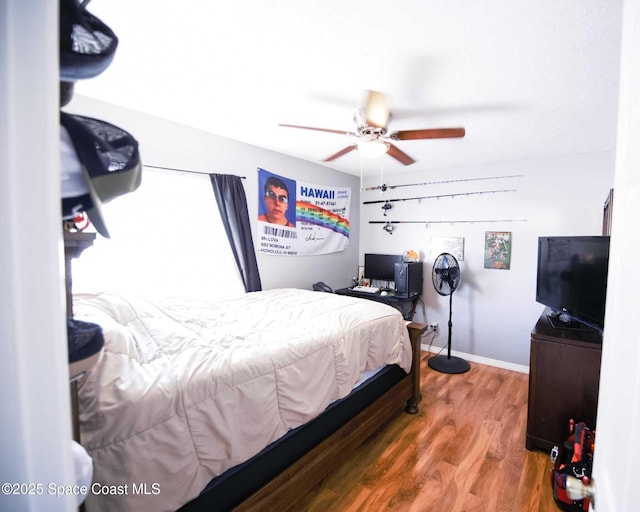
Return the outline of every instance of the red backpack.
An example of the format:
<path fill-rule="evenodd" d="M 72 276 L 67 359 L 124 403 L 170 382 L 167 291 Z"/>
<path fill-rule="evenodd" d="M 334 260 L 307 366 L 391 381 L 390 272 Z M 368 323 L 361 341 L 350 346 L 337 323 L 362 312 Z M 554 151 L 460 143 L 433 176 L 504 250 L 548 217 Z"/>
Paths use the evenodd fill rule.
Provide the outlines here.
<path fill-rule="evenodd" d="M 569 427 L 570 435 L 562 447 L 554 446 L 551 452 L 551 458 L 554 463 L 551 473 L 551 482 L 554 500 L 562 510 L 569 512 L 588 512 L 590 503 L 588 498 L 573 500 L 568 497 L 566 490 L 566 475 L 573 476 L 587 485 L 591 477 L 595 439 L 595 432 L 587 427 L 584 422 L 575 423 L 572 419 Z"/>

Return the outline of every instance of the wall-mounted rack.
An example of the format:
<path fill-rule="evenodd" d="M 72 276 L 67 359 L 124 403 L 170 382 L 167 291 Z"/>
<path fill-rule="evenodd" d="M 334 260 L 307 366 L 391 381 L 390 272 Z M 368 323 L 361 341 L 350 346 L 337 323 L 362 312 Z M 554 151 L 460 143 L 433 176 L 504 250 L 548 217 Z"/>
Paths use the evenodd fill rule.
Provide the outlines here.
<path fill-rule="evenodd" d="M 525 175 L 507 175 L 505 176 L 499 176 L 483 177 L 436 181 L 406 184 L 392 185 L 388 185 L 384 184 L 372 187 L 368 187 L 364 189 L 368 191 L 373 190 L 380 190 L 384 192 L 388 189 L 393 189 L 403 187 L 419 186 L 454 183 L 466 182 L 497 179 L 516 178 L 522 177 Z"/>
<path fill-rule="evenodd" d="M 514 189 L 502 189 L 500 190 L 479 191 L 456 193 L 442 194 L 426 196 L 422 196 L 406 198 L 400 198 L 369 201 L 365 201 L 361 204 L 375 204 L 396 202 L 431 199 L 451 198 L 461 196 L 466 196 L 498 193 L 513 192 L 517 191 Z"/>
<path fill-rule="evenodd" d="M 462 196 L 466 196 L 514 192 L 517 190 L 513 189 L 503 189 L 501 190 L 477 191 L 469 192 L 446 194 L 441 194 L 435 195 L 404 198 L 387 199 L 383 200 L 365 201 L 362 203 L 363 205 L 372 204 L 379 204 L 384 203 L 382 208 L 384 211 L 384 216 L 386 216 L 388 210 L 392 208 L 392 202 L 415 201 L 415 200 L 420 201 L 430 199 L 452 198 Z"/>
<path fill-rule="evenodd" d="M 418 221 L 369 221 L 369 224 L 383 224 L 383 230 L 387 231 L 391 235 L 395 229 L 394 224 L 425 224 L 425 228 L 429 228 L 431 224 L 452 224 L 466 223 L 470 224 L 479 223 L 502 223 L 523 222 L 527 222 L 527 219 L 480 219 L 476 220 L 452 220 Z"/>

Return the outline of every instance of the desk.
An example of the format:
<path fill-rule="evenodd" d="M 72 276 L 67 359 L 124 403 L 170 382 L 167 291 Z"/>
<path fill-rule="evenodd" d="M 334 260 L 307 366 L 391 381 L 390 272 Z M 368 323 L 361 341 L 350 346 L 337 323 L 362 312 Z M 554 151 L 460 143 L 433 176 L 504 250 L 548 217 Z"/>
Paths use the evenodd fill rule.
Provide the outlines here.
<path fill-rule="evenodd" d="M 335 290 L 336 294 L 366 299 L 384 303 L 392 306 L 401 312 L 405 320 L 413 320 L 414 315 L 417 303 L 421 296 L 419 293 L 410 297 L 402 297 L 394 295 L 393 292 L 389 292 L 389 295 L 382 295 L 379 293 L 374 293 L 358 292 L 348 288 Z"/>

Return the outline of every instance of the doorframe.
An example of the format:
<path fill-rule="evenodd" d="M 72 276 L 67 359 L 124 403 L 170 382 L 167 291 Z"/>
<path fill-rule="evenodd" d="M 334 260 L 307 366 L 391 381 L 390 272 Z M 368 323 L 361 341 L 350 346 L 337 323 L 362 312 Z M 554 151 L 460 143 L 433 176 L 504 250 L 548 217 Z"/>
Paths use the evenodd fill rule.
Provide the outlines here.
<path fill-rule="evenodd" d="M 640 211 L 640 153 L 637 142 L 640 137 L 640 0 L 626 0 L 623 8 L 616 160 L 614 184 L 615 195 L 612 224 L 607 297 L 599 395 L 596 443 L 593 473 L 596 490 L 594 509 L 600 512 L 616 512 L 637 510 L 640 499 L 640 488 L 637 484 L 637 458 L 640 454 L 640 439 L 635 433 L 640 422 L 640 267 L 638 260 L 640 253 L 640 234 L 635 223 Z"/>

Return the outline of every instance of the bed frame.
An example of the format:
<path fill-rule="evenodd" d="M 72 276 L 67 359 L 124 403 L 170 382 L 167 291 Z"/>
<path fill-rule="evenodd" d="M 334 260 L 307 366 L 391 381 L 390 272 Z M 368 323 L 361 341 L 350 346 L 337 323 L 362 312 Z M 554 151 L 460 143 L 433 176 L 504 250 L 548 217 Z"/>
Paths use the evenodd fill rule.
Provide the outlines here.
<path fill-rule="evenodd" d="M 296 501 L 313 490 L 338 465 L 350 459 L 365 441 L 404 409 L 407 413 L 416 414 L 422 397 L 420 390 L 420 338 L 428 326 L 413 322 L 407 325 L 413 353 L 411 373 L 406 374 L 397 367 L 390 368 L 373 387 L 378 386 L 382 394 L 363 398 L 355 415 L 347 404 L 348 398 L 343 405 L 338 403 L 311 424 L 303 427 L 311 432 L 311 445 L 307 447 L 296 442 L 294 434 L 289 439 L 293 444 L 285 445 L 279 455 L 269 449 L 255 457 L 259 469 L 279 473 L 256 490 L 249 488 L 255 477 L 250 471 L 230 480 L 205 491 L 198 497 L 181 508 L 179 512 L 188 512 L 233 510 L 237 512 L 261 512 L 267 510 L 287 511 L 295 509 Z M 249 495 L 238 499 L 238 487 L 246 488 Z M 273 467 L 273 460 L 278 460 L 283 469 Z M 286 457 L 295 457 L 294 461 L 287 461 Z M 296 456 L 296 451 L 304 454 Z"/>

